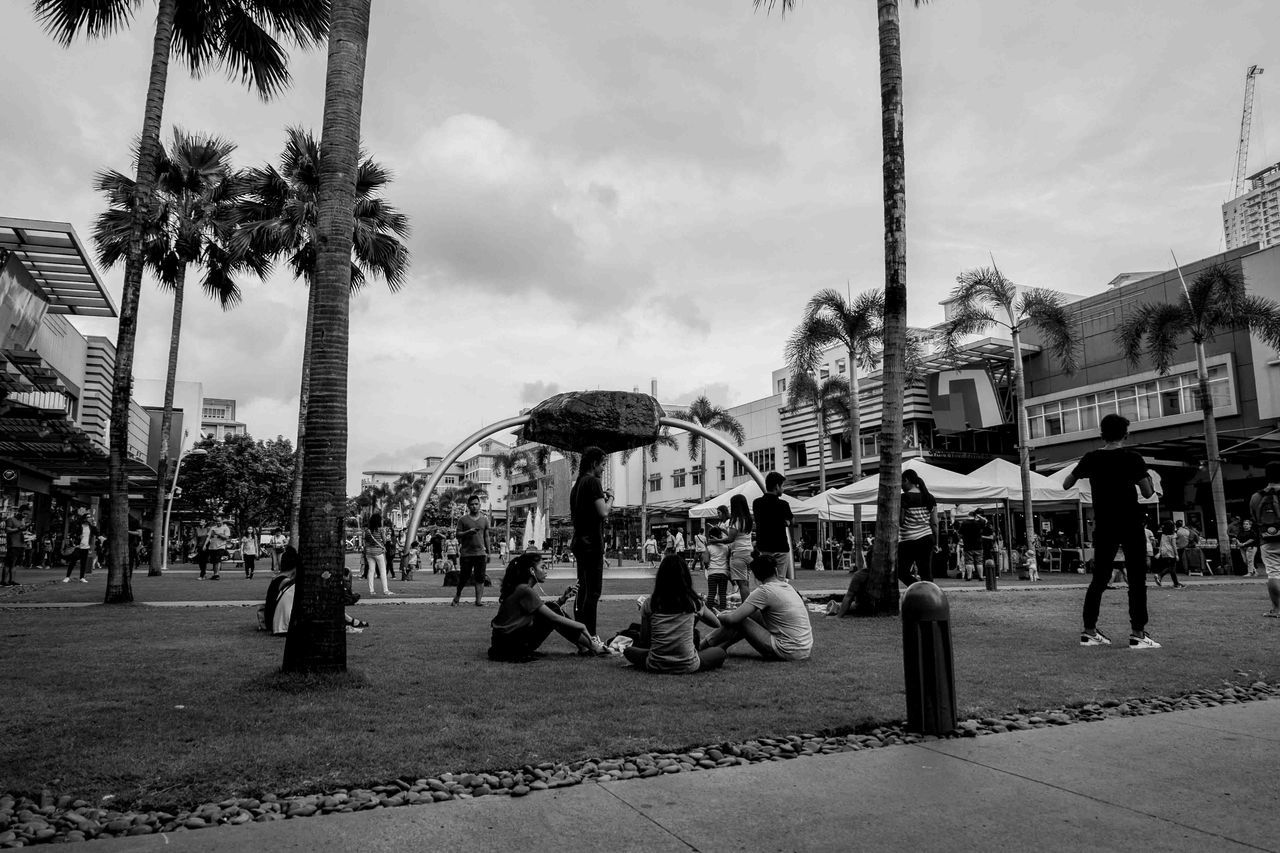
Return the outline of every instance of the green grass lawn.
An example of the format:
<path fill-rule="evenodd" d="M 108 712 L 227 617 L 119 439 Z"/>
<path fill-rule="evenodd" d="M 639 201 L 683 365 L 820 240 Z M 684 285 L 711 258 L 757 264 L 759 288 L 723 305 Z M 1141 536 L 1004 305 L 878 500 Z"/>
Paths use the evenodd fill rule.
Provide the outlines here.
<path fill-rule="evenodd" d="M 374 627 L 347 640 L 351 678 L 340 688 L 304 690 L 277 677 L 284 641 L 258 633 L 249 608 L 159 608 L 135 606 L 0 611 L 6 665 L 0 672 L 0 789 L 29 794 L 47 787 L 92 801 L 112 793 L 120 804 L 175 806 L 245 795 L 300 793 L 464 770 L 476 771 L 805 732 L 834 733 L 905 717 L 900 623 L 897 619 L 839 620 L 814 615 L 815 656 L 803 664 L 764 664 L 738 649 L 722 671 L 681 678 L 637 673 L 613 659 L 578 659 L 558 636 L 548 640 L 547 657 L 527 665 L 490 663 L 484 657 L 493 608 L 418 606 L 356 608 Z M 1100 626 L 1119 641 L 1113 648 L 1081 648 L 1076 644 L 1082 591 L 1055 589 L 951 595 L 957 697 L 963 716 L 1177 692 L 1233 680 L 1275 679 L 1280 621 L 1259 618 L 1266 605 L 1263 583 L 1203 585 L 1183 592 L 1151 589 L 1151 632 L 1166 648 L 1134 653 L 1124 647 L 1125 597 L 1120 591 L 1107 593 Z M 601 606 L 601 634 L 610 635 L 636 618 L 634 603 L 608 601 Z"/>

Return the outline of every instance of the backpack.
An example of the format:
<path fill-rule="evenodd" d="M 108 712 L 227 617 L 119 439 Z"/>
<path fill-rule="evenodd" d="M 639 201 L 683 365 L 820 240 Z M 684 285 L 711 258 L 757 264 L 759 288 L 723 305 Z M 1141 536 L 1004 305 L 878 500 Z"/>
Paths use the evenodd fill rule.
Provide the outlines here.
<path fill-rule="evenodd" d="M 1258 493 L 1261 499 L 1257 512 L 1256 522 L 1258 526 L 1260 540 L 1273 542 L 1280 541 L 1280 494 L 1271 489 L 1265 489 Z"/>

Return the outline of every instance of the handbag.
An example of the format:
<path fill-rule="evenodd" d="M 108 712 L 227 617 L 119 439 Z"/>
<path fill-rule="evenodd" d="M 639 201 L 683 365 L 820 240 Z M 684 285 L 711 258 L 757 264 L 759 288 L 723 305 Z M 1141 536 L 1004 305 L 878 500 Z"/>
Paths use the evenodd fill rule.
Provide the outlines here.
<path fill-rule="evenodd" d="M 60 552 L 63 557 L 71 556 L 77 549 L 75 542 L 68 538 L 63 544 Z"/>

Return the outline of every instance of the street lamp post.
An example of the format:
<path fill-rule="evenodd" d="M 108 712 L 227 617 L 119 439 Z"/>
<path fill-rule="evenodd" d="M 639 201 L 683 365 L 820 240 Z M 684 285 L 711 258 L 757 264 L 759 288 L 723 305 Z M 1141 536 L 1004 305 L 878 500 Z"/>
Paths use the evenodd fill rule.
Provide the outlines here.
<path fill-rule="evenodd" d="M 168 548 L 171 513 L 177 487 L 182 460 L 187 456 L 194 455 L 200 456 L 207 455 L 207 451 L 201 448 L 193 448 L 180 455 L 175 466 L 173 480 L 168 495 L 165 516 L 164 529 L 162 535 L 162 560 L 161 573 L 168 569 Z"/>

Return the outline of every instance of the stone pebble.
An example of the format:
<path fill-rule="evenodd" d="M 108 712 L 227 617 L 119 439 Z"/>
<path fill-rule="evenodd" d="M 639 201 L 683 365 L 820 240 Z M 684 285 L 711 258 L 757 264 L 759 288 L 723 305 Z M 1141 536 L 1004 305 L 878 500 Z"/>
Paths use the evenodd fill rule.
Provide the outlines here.
<path fill-rule="evenodd" d="M 369 788 L 341 789 L 304 796 L 265 795 L 259 798 L 229 798 L 173 814 L 162 811 L 139 812 L 94 806 L 84 800 L 46 790 L 34 796 L 0 792 L 0 850 L 41 843 L 86 841 L 98 838 L 198 830 L 260 822 L 499 795 L 522 797 L 534 792 L 592 782 L 600 783 L 765 762 L 962 737 L 971 737 L 1166 712 L 1280 698 L 1280 682 L 1258 681 L 1245 685 L 1225 685 L 1212 689 L 1194 690 L 1176 697 L 1147 697 L 1086 703 L 1076 707 L 1017 712 L 959 720 L 954 731 L 941 737 L 907 732 L 904 721 L 831 737 L 806 733 L 703 746 L 680 752 L 659 752 L 567 762 L 546 762 L 493 773 L 445 773 L 435 778 L 399 779 Z"/>

